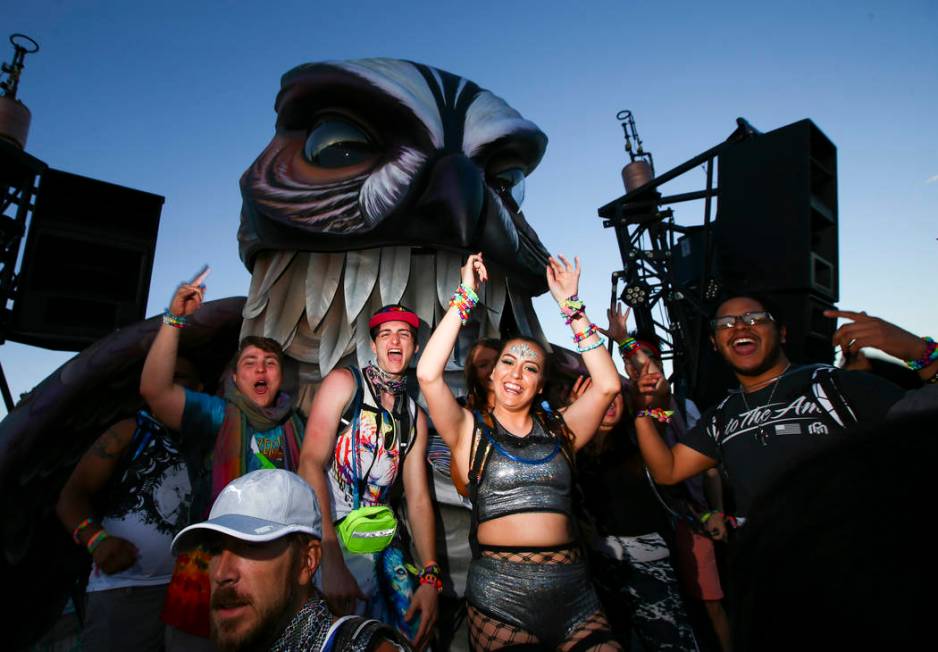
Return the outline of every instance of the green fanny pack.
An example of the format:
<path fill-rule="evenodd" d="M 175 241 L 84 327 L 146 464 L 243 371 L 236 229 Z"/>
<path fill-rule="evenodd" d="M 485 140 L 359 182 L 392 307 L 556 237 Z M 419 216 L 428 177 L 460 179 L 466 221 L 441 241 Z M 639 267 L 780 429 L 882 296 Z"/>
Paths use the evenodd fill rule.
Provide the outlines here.
<path fill-rule="evenodd" d="M 387 506 L 374 506 L 360 507 L 351 511 L 338 525 L 337 532 L 345 548 L 352 553 L 373 553 L 383 551 L 393 541 L 398 525 L 393 511 Z"/>

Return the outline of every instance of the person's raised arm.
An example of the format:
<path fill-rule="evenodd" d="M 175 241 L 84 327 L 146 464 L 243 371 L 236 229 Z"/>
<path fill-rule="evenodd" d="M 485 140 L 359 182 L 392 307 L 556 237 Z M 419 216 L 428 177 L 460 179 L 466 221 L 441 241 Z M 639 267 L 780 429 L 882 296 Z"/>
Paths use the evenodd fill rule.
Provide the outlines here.
<path fill-rule="evenodd" d="M 466 424 L 472 420 L 471 414 L 459 405 L 445 381 L 444 372 L 446 364 L 453 350 L 462 324 L 461 307 L 454 302 L 439 323 L 424 348 L 417 366 L 417 378 L 428 407 L 433 426 L 454 454 L 460 446 L 460 435 L 468 429 Z M 489 278 L 481 254 L 471 254 L 461 269 L 461 284 L 457 293 L 465 293 L 469 297 L 459 296 L 463 307 L 477 300 L 476 290 Z"/>
<path fill-rule="evenodd" d="M 426 568 L 431 564 L 436 565 L 434 512 L 431 501 L 425 460 L 428 434 L 426 418 L 422 411 L 418 411 L 415 440 L 405 459 L 403 471 L 404 493 L 407 503 L 407 513 L 414 544 L 421 568 Z M 426 583 L 420 583 L 415 592 L 405 618 L 408 622 L 419 612 L 421 618 L 419 628 L 412 643 L 417 650 L 423 649 L 428 642 L 437 618 L 438 594 L 436 587 Z"/>
<path fill-rule="evenodd" d="M 562 256 L 550 257 L 546 272 L 550 292 L 568 319 L 579 351 L 590 376 L 591 381 L 588 388 L 568 406 L 564 413 L 564 420 L 575 438 L 575 449 L 579 449 L 586 445 L 596 432 L 608 407 L 621 388 L 619 375 L 596 327 L 586 316 L 583 304 L 578 298 L 578 285 L 581 271 L 579 257 L 572 264 Z"/>
<path fill-rule="evenodd" d="M 202 282 L 208 272 L 204 271 L 194 279 L 192 283 L 183 284 L 176 290 L 162 324 L 151 346 L 144 364 L 140 385 L 140 392 L 155 417 L 170 429 L 180 430 L 185 403 L 185 393 L 183 387 L 174 383 L 173 379 L 177 360 L 180 329 L 185 326 L 186 319 L 200 307 L 203 299 L 204 287 Z"/>
<path fill-rule="evenodd" d="M 598 329 L 609 337 L 616 344 L 625 365 L 626 371 L 630 378 L 637 378 L 643 365 L 650 359 L 634 339 L 629 336 L 627 326 L 627 321 L 631 310 L 630 306 L 623 312 L 621 303 L 617 301 L 615 311 L 607 308 L 608 325 L 606 329 Z"/>
<path fill-rule="evenodd" d="M 717 461 L 681 443 L 669 448 L 658 430 L 661 420 L 667 418 L 663 411 L 662 397 L 668 394 L 662 390 L 662 385 L 667 383 L 662 373 L 654 367 L 654 363 L 649 360 L 643 367 L 632 395 L 636 434 L 642 458 L 656 483 L 664 485 L 673 485 L 715 466 Z M 699 421 L 695 428 L 704 427 Z"/>
<path fill-rule="evenodd" d="M 323 591 L 333 613 L 340 616 L 353 613 L 356 599 L 366 599 L 345 563 L 333 522 L 330 487 L 326 475 L 335 453 L 336 439 L 342 414 L 355 392 L 355 381 L 348 369 L 336 369 L 328 374 L 315 394 L 310 410 L 299 461 L 298 473 L 312 487 L 319 503 L 322 520 L 322 569 Z"/>
<path fill-rule="evenodd" d="M 112 574 L 131 568 L 138 555 L 133 543 L 125 539 L 109 535 L 99 523 L 95 522 L 92 511 L 92 500 L 107 484 L 112 475 L 116 472 L 119 461 L 131 440 L 135 429 L 134 419 L 127 419 L 110 426 L 84 454 L 64 486 L 56 505 L 56 513 L 67 531 L 71 533 L 76 542 L 87 549 L 100 569 L 106 574 Z"/>

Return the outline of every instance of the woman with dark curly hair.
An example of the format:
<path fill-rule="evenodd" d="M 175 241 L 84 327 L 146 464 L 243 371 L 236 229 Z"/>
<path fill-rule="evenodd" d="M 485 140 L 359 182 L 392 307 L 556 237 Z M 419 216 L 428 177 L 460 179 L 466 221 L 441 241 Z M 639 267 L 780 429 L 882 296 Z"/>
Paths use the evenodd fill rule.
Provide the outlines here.
<path fill-rule="evenodd" d="M 607 622 L 588 577 L 586 566 L 575 538 L 572 516 L 572 457 L 596 431 L 610 402 L 619 390 L 619 378 L 610 357 L 577 296 L 580 267 L 562 258 L 550 259 L 547 274 L 549 288 L 574 332 L 574 339 L 593 380 L 591 387 L 569 406 L 562 417 L 543 407 L 541 393 L 546 379 L 547 353 L 539 341 L 515 336 L 504 342 L 491 375 L 490 401 L 471 410 L 459 405 L 442 376 L 461 327 L 478 298 L 475 292 L 488 275 L 481 254 L 471 255 L 461 270 L 462 279 L 448 310 L 427 344 L 416 371 L 434 425 L 452 452 L 453 476 L 466 483 L 473 502 L 472 544 L 474 557 L 469 570 L 467 593 L 471 644 L 475 650 L 518 649 L 621 650 L 611 638 Z"/>

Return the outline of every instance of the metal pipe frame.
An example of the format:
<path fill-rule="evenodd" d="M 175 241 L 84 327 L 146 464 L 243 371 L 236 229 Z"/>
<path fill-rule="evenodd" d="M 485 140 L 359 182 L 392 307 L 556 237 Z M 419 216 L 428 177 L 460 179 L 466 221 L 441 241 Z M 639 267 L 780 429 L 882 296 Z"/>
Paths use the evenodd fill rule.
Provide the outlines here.
<path fill-rule="evenodd" d="M 742 118 L 737 118 L 737 128 L 727 140 L 695 156 L 618 199 L 599 208 L 597 212 L 603 220 L 603 226 L 614 230 L 623 266 L 622 270 L 613 273 L 610 305 L 613 310 L 620 297 L 619 282 L 644 284 L 648 289 L 648 299 L 644 304 L 631 307 L 639 331 L 654 332 L 662 342 L 662 358 L 671 360 L 673 364 L 676 402 L 683 413 L 685 406 L 684 398 L 696 387 L 700 372 L 701 357 L 697 347 L 707 315 L 705 310 L 706 290 L 712 279 L 714 249 L 712 235 L 713 199 L 718 196 L 718 189 L 714 185 L 714 165 L 718 156 L 728 148 L 759 133 Z M 672 204 L 704 199 L 704 257 L 698 292 L 692 292 L 676 280 L 672 263 L 675 235 L 685 233 L 688 229 L 675 223 L 673 210 L 661 208 Z M 658 191 L 658 187 L 700 166 L 706 165 L 706 186 L 703 190 L 663 196 Z M 664 324 L 654 318 L 653 309 L 661 303 L 664 308 Z"/>

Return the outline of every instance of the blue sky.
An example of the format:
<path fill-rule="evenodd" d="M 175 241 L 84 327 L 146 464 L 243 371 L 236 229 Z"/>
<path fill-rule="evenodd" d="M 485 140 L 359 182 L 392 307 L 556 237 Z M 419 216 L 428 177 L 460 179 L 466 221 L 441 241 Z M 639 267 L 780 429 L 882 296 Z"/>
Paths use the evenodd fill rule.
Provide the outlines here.
<path fill-rule="evenodd" d="M 185 2 L 142 3 L 37 0 L 6 4 L 2 33 L 25 32 L 40 42 L 41 52 L 28 57 L 19 95 L 34 114 L 27 150 L 53 167 L 166 196 L 147 314 L 162 310 L 176 284 L 207 262 L 215 269 L 208 281 L 210 299 L 246 293 L 249 277 L 238 258 L 235 236 L 240 206 L 238 179 L 271 137 L 274 121 L 273 103 L 281 73 L 302 62 L 383 55 L 416 60 L 468 77 L 499 95 L 542 128 L 551 140 L 542 164 L 528 179 L 524 211 L 549 249 L 586 258 L 582 292 L 597 322 L 608 300 L 610 273 L 620 266 L 614 239 L 596 216 L 596 208 L 623 194 L 619 173 L 625 159 L 616 111 L 630 108 L 660 173 L 725 139 L 742 115 L 763 132 L 810 117 L 838 147 L 841 305 L 887 317 L 922 335 L 938 333 L 933 287 L 938 233 L 938 3 L 931 1 L 741 3 L 657 2 L 312 2 Z M 0 348 L 0 358 L 15 396 L 37 383 L 70 356 L 9 343 Z M 535 303 L 550 339 L 563 343 L 569 338 L 548 300 Z M 689 205 L 676 212 L 681 224 L 701 221 L 701 207 Z M 691 172 L 685 190 L 703 187 L 704 174 Z M 0 60 L 9 61 L 13 51 L 2 42 Z"/>

